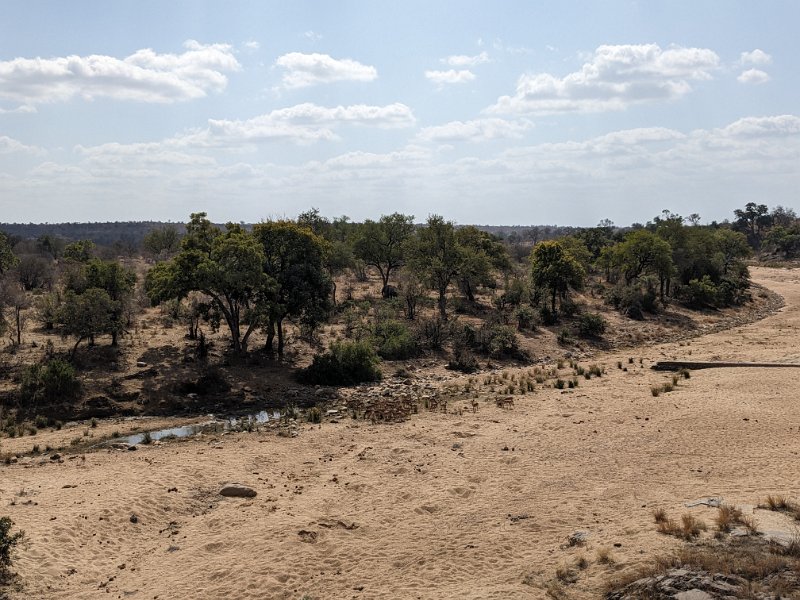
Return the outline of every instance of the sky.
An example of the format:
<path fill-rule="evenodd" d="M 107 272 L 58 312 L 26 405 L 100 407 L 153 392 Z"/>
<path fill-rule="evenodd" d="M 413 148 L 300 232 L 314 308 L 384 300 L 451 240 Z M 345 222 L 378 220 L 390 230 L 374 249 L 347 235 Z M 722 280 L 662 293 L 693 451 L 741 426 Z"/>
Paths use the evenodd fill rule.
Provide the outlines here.
<path fill-rule="evenodd" d="M 644 222 L 666 210 L 685 215 L 699 213 L 702 222 L 726 219 L 749 201 L 800 209 L 800 2 L 719 0 L 491 1 L 170 1 L 3 0 L 0 4 L 0 222 L 51 222 L 153 220 L 185 222 L 191 212 L 205 211 L 214 222 L 250 222 L 294 216 L 313 207 L 328 217 L 346 215 L 356 221 L 396 212 L 414 215 L 418 223 L 435 213 L 461 224 L 549 224 L 591 226 L 606 218 L 620 225 Z"/>

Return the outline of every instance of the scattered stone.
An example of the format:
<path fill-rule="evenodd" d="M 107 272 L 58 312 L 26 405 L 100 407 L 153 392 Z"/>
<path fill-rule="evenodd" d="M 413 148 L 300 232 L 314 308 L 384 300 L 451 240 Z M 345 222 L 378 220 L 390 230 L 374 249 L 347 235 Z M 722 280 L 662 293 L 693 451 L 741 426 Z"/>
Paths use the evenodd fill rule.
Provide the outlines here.
<path fill-rule="evenodd" d="M 146 362 L 144 361 L 137 361 L 136 365 L 138 369 L 139 368 L 144 368 L 148 366 Z"/>
<path fill-rule="evenodd" d="M 299 530 L 298 534 L 303 542 L 310 543 L 315 543 L 318 537 L 318 533 L 313 531 L 303 530 Z"/>
<path fill-rule="evenodd" d="M 243 497 L 248 498 L 255 497 L 257 494 L 256 490 L 242 484 L 234 483 L 230 483 L 223 486 L 220 491 L 219 494 L 226 497 Z"/>
<path fill-rule="evenodd" d="M 583 530 L 579 530 L 572 533 L 568 538 L 568 546 L 574 546 L 583 545 L 588 539 L 591 534 L 587 531 Z"/>
<path fill-rule="evenodd" d="M 51 454 L 50 459 L 52 461 L 57 461 L 61 459 L 61 455 L 58 453 L 56 453 L 52 455 Z"/>
<path fill-rule="evenodd" d="M 137 515 L 134 513 L 132 513 L 129 518 L 130 522 L 134 524 L 138 523 L 139 519 Z"/>
<path fill-rule="evenodd" d="M 703 505 L 714 508 L 718 508 L 722 505 L 723 501 L 722 497 L 707 497 L 705 498 L 701 498 L 687 503 L 684 505 L 688 508 L 690 508 L 698 506 Z"/>

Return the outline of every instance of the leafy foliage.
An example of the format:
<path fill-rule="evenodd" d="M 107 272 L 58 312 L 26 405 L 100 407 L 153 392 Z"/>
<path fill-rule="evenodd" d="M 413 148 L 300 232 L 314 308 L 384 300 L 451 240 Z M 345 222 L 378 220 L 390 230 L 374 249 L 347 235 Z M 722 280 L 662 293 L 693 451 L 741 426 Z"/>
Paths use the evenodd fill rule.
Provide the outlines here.
<path fill-rule="evenodd" d="M 531 256 L 531 270 L 532 282 L 535 287 L 549 291 L 551 302 L 550 310 L 556 315 L 556 303 L 558 298 L 564 299 L 569 289 L 581 289 L 586 274 L 576 259 L 557 241 L 547 241 L 536 245 Z"/>
<path fill-rule="evenodd" d="M 0 517 L 0 583 L 5 582 L 8 578 L 10 574 L 10 569 L 13 563 L 14 554 L 19 544 L 25 540 L 25 533 L 21 531 L 12 534 L 13 522 L 8 516 Z"/>
<path fill-rule="evenodd" d="M 315 356 L 311 365 L 299 373 L 298 377 L 301 382 L 310 384 L 346 386 L 381 380 L 382 375 L 378 365 L 380 361 L 371 344 L 365 341 L 334 342 L 327 353 Z"/>
<path fill-rule="evenodd" d="M 76 375 L 75 370 L 68 362 L 58 358 L 53 358 L 43 364 L 36 364 L 28 366 L 23 373 L 20 389 L 20 399 L 25 405 L 34 407 L 43 404 L 50 404 L 61 401 L 69 401 L 80 397 L 81 385 Z"/>

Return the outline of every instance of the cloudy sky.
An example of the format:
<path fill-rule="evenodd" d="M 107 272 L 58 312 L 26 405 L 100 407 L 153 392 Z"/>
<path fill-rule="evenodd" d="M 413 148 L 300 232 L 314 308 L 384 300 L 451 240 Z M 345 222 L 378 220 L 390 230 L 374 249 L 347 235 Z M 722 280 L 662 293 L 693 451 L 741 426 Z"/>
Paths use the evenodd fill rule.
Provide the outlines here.
<path fill-rule="evenodd" d="M 295 214 L 314 206 L 327 216 L 347 215 L 357 221 L 396 211 L 415 215 L 419 222 L 434 212 L 461 223 L 593 225 L 607 217 L 620 224 L 649 220 L 664 209 L 721 220 L 748 201 L 798 208 L 800 181 L 800 1 L 663 1 L 368 1 L 216 2 L 4 0 L 0 9 L 0 223 L 120 220 L 186 220 L 190 212 L 207 211 L 214 221 L 252 221 Z"/>

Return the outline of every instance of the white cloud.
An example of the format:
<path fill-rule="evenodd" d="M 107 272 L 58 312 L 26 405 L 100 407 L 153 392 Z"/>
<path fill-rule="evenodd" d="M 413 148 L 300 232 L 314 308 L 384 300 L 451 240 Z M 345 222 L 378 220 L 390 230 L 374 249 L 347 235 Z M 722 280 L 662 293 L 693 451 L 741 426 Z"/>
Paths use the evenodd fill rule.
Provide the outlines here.
<path fill-rule="evenodd" d="M 14 139 L 7 136 L 0 136 L 0 154 L 9 154 L 16 153 L 37 155 L 46 153 L 42 148 L 26 145 Z"/>
<path fill-rule="evenodd" d="M 518 139 L 534 127 L 533 123 L 527 120 L 512 121 L 496 118 L 488 118 L 468 121 L 454 121 L 441 125 L 424 128 L 419 132 L 418 137 L 421 141 L 440 142 L 446 142 L 464 141 L 477 142 L 498 139 Z"/>
<path fill-rule="evenodd" d="M 289 121 L 297 123 L 352 123 L 366 125 L 373 125 L 384 128 L 406 127 L 414 125 L 415 121 L 413 113 L 409 107 L 401 103 L 395 103 L 383 106 L 374 106 L 361 104 L 348 106 L 323 107 L 310 103 L 304 103 L 297 105 L 272 111 L 268 116 L 271 120 Z"/>
<path fill-rule="evenodd" d="M 740 119 L 721 129 L 715 131 L 720 134 L 727 136 L 756 137 L 778 137 L 800 135 L 800 117 L 793 115 L 777 115 L 779 116 L 761 117 L 747 117 Z"/>
<path fill-rule="evenodd" d="M 595 112 L 624 109 L 633 104 L 680 98 L 691 91 L 690 81 L 710 79 L 719 64 L 719 56 L 709 49 L 676 47 L 663 50 L 656 44 L 640 45 L 600 46 L 580 70 L 569 74 L 562 78 L 546 73 L 522 75 L 518 80 L 516 92 L 513 96 L 502 96 L 486 112 L 505 114 L 549 114 L 565 112 Z"/>
<path fill-rule="evenodd" d="M 772 57 L 767 53 L 759 49 L 748 52 L 741 52 L 740 63 L 743 65 L 767 65 L 772 63 Z"/>
<path fill-rule="evenodd" d="M 752 84 L 756 85 L 765 83 L 770 81 L 770 76 L 765 72 L 758 69 L 752 68 L 742 72 L 737 78 L 737 81 L 744 84 Z"/>
<path fill-rule="evenodd" d="M 232 46 L 225 44 L 204 45 L 190 39 L 184 43 L 185 51 L 181 54 L 159 54 L 150 49 L 142 49 L 123 59 L 103 55 L 73 56 L 50 58 L 19 58 L 0 62 L 0 98 L 28 106 L 45 103 L 62 102 L 77 97 L 87 100 L 104 97 L 121 100 L 155 103 L 172 103 L 204 97 L 209 93 L 222 91 L 228 85 L 225 73 L 240 70 L 240 65 L 233 55 Z"/>
<path fill-rule="evenodd" d="M 489 62 L 489 56 L 487 52 L 483 51 L 477 55 L 472 56 L 464 55 L 452 55 L 440 60 L 442 63 L 454 67 L 466 67 L 480 65 Z"/>
<path fill-rule="evenodd" d="M 471 71 L 467 70 L 452 70 L 443 71 L 433 70 L 425 71 L 425 76 L 426 78 L 439 86 L 450 84 L 466 83 L 474 80 L 476 77 Z"/>
<path fill-rule="evenodd" d="M 259 42 L 254 40 L 250 40 L 243 43 L 243 47 L 248 50 L 253 51 L 257 50 L 261 47 Z"/>
<path fill-rule="evenodd" d="M 329 83 L 341 81 L 374 81 L 377 77 L 377 71 L 375 67 L 366 65 L 350 59 L 335 59 L 328 55 L 315 53 L 309 54 L 293 52 L 281 56 L 275 61 L 275 65 L 287 69 L 282 78 L 284 86 L 289 89 L 306 87 L 322 83 Z"/>
<path fill-rule="evenodd" d="M 322 39 L 323 37 L 322 35 L 317 33 L 312 30 L 308 30 L 303 33 L 303 37 L 311 41 L 317 41 Z"/>

